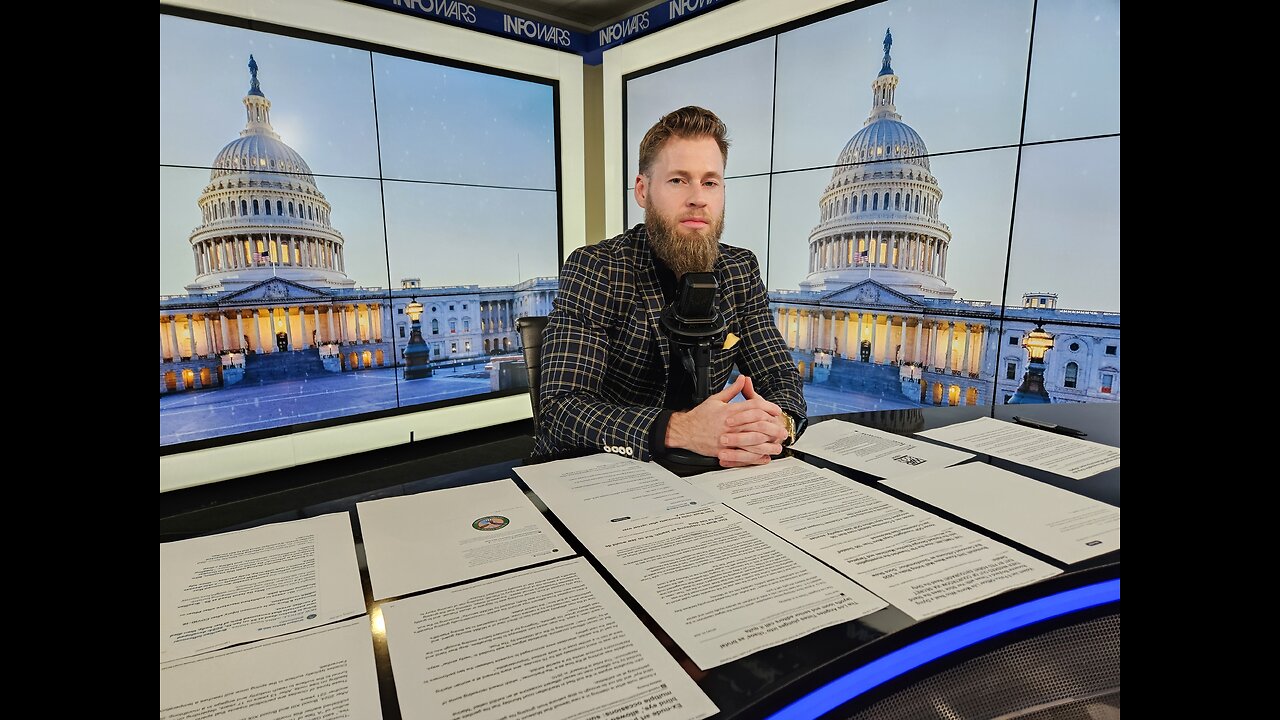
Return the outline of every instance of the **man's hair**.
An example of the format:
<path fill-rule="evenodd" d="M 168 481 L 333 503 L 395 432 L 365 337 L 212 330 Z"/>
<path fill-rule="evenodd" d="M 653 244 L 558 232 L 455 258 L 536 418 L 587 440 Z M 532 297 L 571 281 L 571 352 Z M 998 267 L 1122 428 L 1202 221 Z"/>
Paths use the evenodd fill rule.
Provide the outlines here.
<path fill-rule="evenodd" d="M 686 106 L 665 115 L 647 131 L 639 146 L 639 171 L 646 176 L 650 175 L 653 164 L 659 152 L 670 138 L 675 137 L 686 139 L 709 137 L 716 141 L 727 165 L 727 156 L 730 143 L 727 137 L 727 127 L 712 111 L 696 106 Z"/>

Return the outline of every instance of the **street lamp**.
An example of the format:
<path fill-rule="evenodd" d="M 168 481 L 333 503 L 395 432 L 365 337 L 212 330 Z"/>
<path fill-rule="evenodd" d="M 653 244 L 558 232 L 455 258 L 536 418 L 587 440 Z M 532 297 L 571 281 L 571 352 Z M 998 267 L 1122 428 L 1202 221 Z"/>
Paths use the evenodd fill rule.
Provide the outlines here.
<path fill-rule="evenodd" d="M 1047 404 L 1053 402 L 1045 389 L 1044 380 L 1045 363 L 1044 359 L 1047 352 L 1054 347 L 1054 336 L 1043 329 L 1043 320 L 1040 320 L 1034 330 L 1026 335 L 1021 346 L 1026 349 L 1029 357 L 1027 370 L 1021 385 L 1006 404 Z"/>
<path fill-rule="evenodd" d="M 421 333 L 420 319 L 423 311 L 423 305 L 414 297 L 405 309 L 411 320 L 411 333 L 404 355 L 406 367 L 404 376 L 406 380 L 423 378 L 432 376 L 432 370 L 429 364 L 430 356 L 430 351 Z"/>

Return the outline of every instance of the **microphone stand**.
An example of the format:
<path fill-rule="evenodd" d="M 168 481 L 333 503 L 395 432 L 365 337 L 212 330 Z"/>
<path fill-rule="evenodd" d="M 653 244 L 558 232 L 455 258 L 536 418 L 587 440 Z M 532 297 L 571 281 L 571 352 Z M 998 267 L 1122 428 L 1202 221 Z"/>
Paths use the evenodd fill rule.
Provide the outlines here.
<path fill-rule="evenodd" d="M 711 396 L 710 379 L 711 354 L 714 343 L 722 341 L 726 328 L 717 306 L 718 284 L 713 273 L 688 273 L 683 277 L 676 302 L 662 311 L 661 322 L 673 345 L 673 354 L 678 351 L 683 366 L 692 376 L 695 384 L 693 406 L 700 404 Z M 669 448 L 665 457 L 678 467 L 674 469 L 679 475 L 680 465 L 689 466 L 687 474 L 719 466 L 719 458 L 702 455 L 682 448 Z"/>

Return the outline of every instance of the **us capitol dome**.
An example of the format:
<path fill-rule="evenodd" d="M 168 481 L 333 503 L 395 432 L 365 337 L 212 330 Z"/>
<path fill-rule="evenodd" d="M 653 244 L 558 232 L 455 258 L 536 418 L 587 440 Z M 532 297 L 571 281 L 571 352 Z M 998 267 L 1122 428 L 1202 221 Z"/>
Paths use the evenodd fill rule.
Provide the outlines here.
<path fill-rule="evenodd" d="M 931 171 L 927 148 L 919 134 L 902 120 L 893 102 L 899 79 L 891 68 L 891 34 L 886 31 L 882 69 L 873 83 L 873 105 L 868 118 L 839 154 L 831 180 L 819 200 L 820 220 L 808 239 L 808 276 L 799 286 L 806 291 L 835 291 L 868 279 L 909 296 L 949 299 L 957 293 L 945 281 L 951 234 L 948 226 L 939 219 L 938 209 L 943 193 Z"/>
<path fill-rule="evenodd" d="M 280 139 L 270 122 L 271 103 L 261 89 L 256 61 L 250 56 L 251 87 L 243 99 L 247 122 L 239 137 L 222 148 L 213 161 L 209 181 L 198 198 L 202 221 L 189 236 L 197 277 L 185 288 L 190 294 L 240 290 L 275 276 L 316 288 L 352 288 L 356 283 L 345 273 L 344 236 L 330 225 L 331 206 L 317 186 L 311 170 L 301 155 Z"/>

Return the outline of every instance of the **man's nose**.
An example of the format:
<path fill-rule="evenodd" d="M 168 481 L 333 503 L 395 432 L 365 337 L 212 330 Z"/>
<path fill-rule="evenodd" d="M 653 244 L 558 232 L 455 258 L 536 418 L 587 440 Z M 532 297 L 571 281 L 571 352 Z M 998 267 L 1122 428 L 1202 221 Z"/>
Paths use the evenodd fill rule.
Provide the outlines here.
<path fill-rule="evenodd" d="M 697 185 L 693 189 L 688 198 L 688 205 L 696 207 L 702 207 L 706 206 L 708 201 L 707 196 L 709 190 L 701 185 Z"/>

